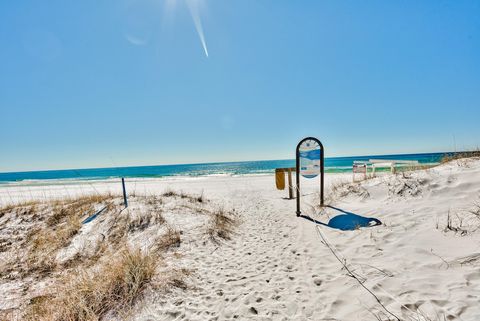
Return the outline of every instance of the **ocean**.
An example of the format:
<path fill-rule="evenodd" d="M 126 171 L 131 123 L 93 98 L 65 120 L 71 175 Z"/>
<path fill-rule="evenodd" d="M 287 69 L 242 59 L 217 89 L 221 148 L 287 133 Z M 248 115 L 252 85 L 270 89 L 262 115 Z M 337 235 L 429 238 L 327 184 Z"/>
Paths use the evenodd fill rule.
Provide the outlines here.
<path fill-rule="evenodd" d="M 209 163 L 195 164 L 169 165 L 126 167 L 82 169 L 57 170 L 18 172 L 0 173 L 0 183 L 6 183 L 35 180 L 53 180 L 57 179 L 86 180 L 92 180 L 125 177 L 142 177 L 146 178 L 157 177 L 188 176 L 194 177 L 199 176 L 245 175 L 274 173 L 275 168 L 295 167 L 295 159 L 288 160 L 275 160 Z M 369 156 L 337 157 L 325 158 L 325 172 L 329 173 L 342 172 L 351 172 L 353 161 L 365 161 L 372 159 L 415 160 L 422 164 L 437 164 L 446 153 L 426 153 L 424 154 L 380 155 Z"/>

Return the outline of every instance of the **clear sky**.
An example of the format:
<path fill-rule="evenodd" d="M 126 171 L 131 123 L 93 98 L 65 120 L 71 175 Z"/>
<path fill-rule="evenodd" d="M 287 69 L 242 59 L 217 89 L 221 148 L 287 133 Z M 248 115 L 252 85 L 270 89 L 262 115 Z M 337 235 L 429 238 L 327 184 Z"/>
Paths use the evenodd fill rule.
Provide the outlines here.
<path fill-rule="evenodd" d="M 123 0 L 0 1 L 0 171 L 93 167 L 293 158 L 296 141 L 308 134 L 323 140 L 327 156 L 337 156 L 445 151 L 480 147 L 480 1 L 436 1 L 206 0 Z M 202 26 L 209 56 L 205 55 L 196 27 Z"/>

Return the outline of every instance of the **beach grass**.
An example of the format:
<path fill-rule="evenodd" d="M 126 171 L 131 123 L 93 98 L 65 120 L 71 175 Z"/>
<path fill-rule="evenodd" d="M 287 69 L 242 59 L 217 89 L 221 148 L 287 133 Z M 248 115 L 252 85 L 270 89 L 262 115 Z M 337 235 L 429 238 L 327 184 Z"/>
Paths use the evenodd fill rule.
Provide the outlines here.
<path fill-rule="evenodd" d="M 210 237 L 212 241 L 218 243 L 220 239 L 229 240 L 233 232 L 233 229 L 236 223 L 236 221 L 231 214 L 226 212 L 224 208 L 220 208 L 212 212 L 209 225 L 207 229 L 207 233 Z"/>
<path fill-rule="evenodd" d="M 11 259 L 0 266 L 1 279 L 22 282 L 30 278 L 38 282 L 49 280 L 50 286 L 32 297 L 24 294 L 28 301 L 19 312 L 24 320 L 84 321 L 100 320 L 107 315 L 126 315 L 135 305 L 146 289 L 152 286 L 161 290 L 176 287 L 185 290 L 189 287 L 184 278 L 191 273 L 185 269 L 165 268 L 163 257 L 168 251 L 174 258 L 183 241 L 183 232 L 175 221 L 176 215 L 189 215 L 204 222 L 209 238 L 216 243 L 221 239 L 228 240 L 232 235 L 236 222 L 230 213 L 220 207 L 210 207 L 210 201 L 202 194 L 191 194 L 180 191 L 169 190 L 159 194 L 131 197 L 131 205 L 124 209 L 121 196 L 108 193 L 59 198 L 40 202 L 34 201 L 5 206 L 0 209 L 0 216 L 7 215 L 7 219 L 29 223 L 21 230 L 20 243 L 1 244 L 2 252 L 8 252 Z M 90 226 L 95 229 L 96 224 L 102 226 L 102 237 L 87 247 L 81 241 L 89 238 L 90 228 L 83 230 L 85 220 L 100 209 L 104 208 L 100 219 L 96 218 Z M 139 236 L 149 238 L 152 243 L 148 246 L 141 241 L 133 241 Z M 158 265 L 162 265 L 162 272 L 157 271 Z M 20 247 L 13 251 L 13 246 Z"/>
<path fill-rule="evenodd" d="M 473 158 L 480 157 L 480 150 L 476 148 L 476 150 L 460 152 L 450 153 L 446 154 L 441 158 L 440 163 L 442 164 L 457 160 L 469 158 Z"/>
<path fill-rule="evenodd" d="M 169 226 L 164 234 L 157 239 L 154 244 L 154 246 L 155 250 L 160 251 L 162 252 L 174 247 L 179 247 L 181 243 L 181 232 Z"/>
<path fill-rule="evenodd" d="M 52 295 L 38 297 L 31 301 L 25 316 L 25 320 L 78 321 L 100 320 L 108 313 L 117 313 L 126 311 L 132 307 L 152 281 L 155 274 L 156 268 L 160 261 L 160 257 L 137 249 L 125 248 L 117 254 L 113 255 L 102 265 L 96 269 L 89 271 L 77 270 L 65 276 L 56 288 Z"/>

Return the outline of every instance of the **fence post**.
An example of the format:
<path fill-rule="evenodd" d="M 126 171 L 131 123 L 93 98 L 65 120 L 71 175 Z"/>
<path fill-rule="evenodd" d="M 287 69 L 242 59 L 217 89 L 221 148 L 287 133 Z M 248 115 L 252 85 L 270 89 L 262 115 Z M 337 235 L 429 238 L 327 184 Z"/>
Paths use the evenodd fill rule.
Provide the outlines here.
<path fill-rule="evenodd" d="M 122 181 L 123 195 L 125 208 L 129 207 L 128 206 L 127 193 L 126 195 L 125 181 L 123 177 L 122 176 Z"/>
<path fill-rule="evenodd" d="M 292 173 L 291 168 L 288 168 L 288 183 L 289 195 L 289 199 L 293 199 L 293 194 L 292 177 Z"/>

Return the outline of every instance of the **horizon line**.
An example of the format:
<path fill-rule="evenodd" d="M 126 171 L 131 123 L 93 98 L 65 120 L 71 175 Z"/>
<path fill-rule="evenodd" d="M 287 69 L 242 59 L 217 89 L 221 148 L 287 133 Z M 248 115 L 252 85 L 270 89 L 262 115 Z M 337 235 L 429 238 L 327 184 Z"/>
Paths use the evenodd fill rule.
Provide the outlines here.
<path fill-rule="evenodd" d="M 27 173 L 39 172 L 60 171 L 90 170 L 103 169 L 118 169 L 122 168 L 145 167 L 170 166 L 204 165 L 219 164 L 250 162 L 282 161 L 295 160 L 295 158 L 287 158 L 283 159 L 274 159 L 252 160 L 227 161 L 207 162 L 182 163 L 170 164 L 142 165 L 137 166 L 133 165 L 122 166 L 104 167 L 71 168 L 57 169 L 25 170 L 27 171 L 12 171 L 0 172 L 0 174 Z M 433 152 L 411 153 L 384 154 L 364 155 L 342 156 L 325 157 L 325 159 L 365 157 L 392 156 L 422 155 L 433 154 L 463 153 L 467 152 L 469 151 L 450 151 L 448 152 L 444 151 L 442 152 Z"/>

